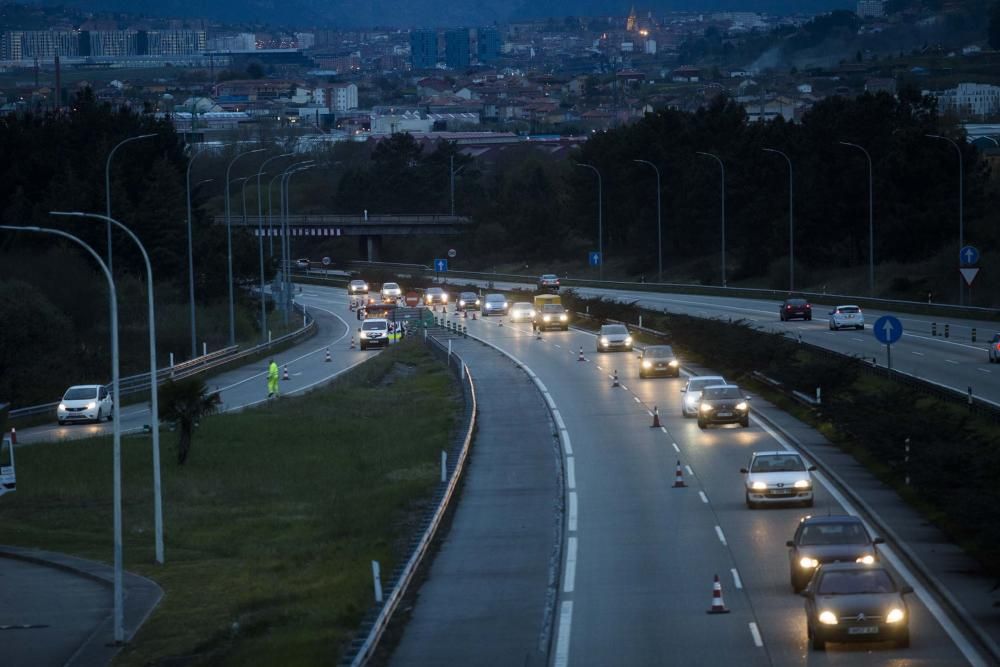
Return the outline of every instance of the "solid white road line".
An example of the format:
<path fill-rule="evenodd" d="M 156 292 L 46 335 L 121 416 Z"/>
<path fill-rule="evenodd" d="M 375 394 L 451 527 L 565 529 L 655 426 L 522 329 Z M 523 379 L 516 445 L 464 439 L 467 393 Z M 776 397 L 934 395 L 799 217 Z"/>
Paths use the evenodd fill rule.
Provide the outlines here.
<path fill-rule="evenodd" d="M 556 425 L 559 430 L 567 430 L 564 422 L 559 411 L 554 409 L 552 412 Z"/>
<path fill-rule="evenodd" d="M 734 582 L 734 586 L 738 589 L 742 589 L 743 585 L 737 569 L 735 568 L 731 568 L 731 572 Z"/>
<path fill-rule="evenodd" d="M 577 556 L 577 538 L 570 536 L 567 541 L 567 552 L 565 562 L 565 566 L 563 588 L 563 593 L 573 593 L 575 585 L 575 571 Z"/>
<path fill-rule="evenodd" d="M 568 667 L 570 637 L 573 611 L 573 601 L 563 601 L 561 607 L 555 654 L 553 663 L 553 667 Z"/>
<path fill-rule="evenodd" d="M 559 432 L 563 440 L 564 452 L 567 457 L 573 456 L 573 451 L 571 443 L 570 437 L 567 430 L 564 429 Z"/>
<path fill-rule="evenodd" d="M 707 497 L 703 491 L 699 491 L 699 495 L 703 503 L 708 504 L 708 501 L 709 502 Z"/>
<path fill-rule="evenodd" d="M 574 456 L 567 456 L 566 459 L 567 484 L 567 488 L 571 490 L 576 489 L 575 468 Z"/>
<path fill-rule="evenodd" d="M 578 519 L 578 499 L 576 491 L 571 491 L 569 494 L 568 526 L 568 532 L 576 532 Z"/>
<path fill-rule="evenodd" d="M 752 635 L 755 646 L 759 648 L 763 646 L 763 641 L 757 625 L 754 621 L 749 623 L 749 628 Z"/>
<path fill-rule="evenodd" d="M 720 526 L 716 525 L 715 530 L 718 537 L 723 546 L 727 546 L 727 542 L 723 532 Z"/>

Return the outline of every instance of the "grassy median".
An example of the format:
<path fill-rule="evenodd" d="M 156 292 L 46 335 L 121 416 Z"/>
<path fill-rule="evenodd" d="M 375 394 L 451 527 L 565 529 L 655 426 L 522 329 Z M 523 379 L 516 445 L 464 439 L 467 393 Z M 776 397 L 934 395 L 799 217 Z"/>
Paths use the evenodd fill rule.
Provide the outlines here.
<path fill-rule="evenodd" d="M 299 398 L 284 398 L 258 410 L 206 418 L 196 431 L 190 458 L 184 467 L 177 467 L 175 435 L 165 432 L 162 441 L 166 566 L 154 566 L 151 456 L 148 436 L 123 440 L 125 562 L 128 569 L 156 580 L 167 592 L 160 606 L 115 663 L 121 665 L 149 665 L 168 658 L 186 658 L 183 664 L 242 665 L 333 664 L 372 601 L 370 560 L 379 560 L 385 573 L 397 562 L 415 516 L 425 507 L 438 481 L 439 450 L 447 449 L 461 411 L 461 392 L 448 370 L 415 341 L 399 345 L 338 379 L 333 385 Z M 18 449 L 18 490 L 0 502 L 0 543 L 58 551 L 108 562 L 112 551 L 112 470 L 110 437 L 27 447 Z"/>

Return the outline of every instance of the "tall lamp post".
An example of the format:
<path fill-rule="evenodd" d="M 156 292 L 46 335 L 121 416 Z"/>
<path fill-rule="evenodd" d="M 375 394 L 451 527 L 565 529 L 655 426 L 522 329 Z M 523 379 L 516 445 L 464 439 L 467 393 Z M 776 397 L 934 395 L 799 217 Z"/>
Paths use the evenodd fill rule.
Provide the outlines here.
<path fill-rule="evenodd" d="M 662 268 L 662 236 L 661 213 L 661 178 L 660 171 L 656 165 L 649 161 L 641 159 L 634 159 L 633 162 L 645 164 L 649 166 L 655 171 L 657 180 L 656 198 L 657 204 L 657 220 L 658 242 L 658 282 L 663 283 Z"/>
<path fill-rule="evenodd" d="M 874 243 L 873 191 L 873 165 L 871 157 L 868 151 L 860 145 L 851 142 L 839 141 L 838 143 L 842 145 L 855 148 L 863 152 L 866 158 L 868 167 L 868 192 L 869 222 L 869 288 L 870 296 L 874 296 L 875 292 L 874 265 L 874 258 L 875 254 Z"/>
<path fill-rule="evenodd" d="M 193 254 L 192 199 L 191 172 L 193 163 L 205 150 L 196 152 L 190 159 L 187 166 L 186 175 L 187 217 L 187 237 L 190 319 L 191 354 L 191 358 L 197 357 L 196 317 L 195 309 L 194 288 Z"/>
<path fill-rule="evenodd" d="M 778 154 L 785 158 L 789 168 L 789 272 L 789 291 L 794 291 L 794 245 L 793 182 L 793 170 L 792 163 L 788 155 L 779 150 L 771 148 L 762 148 L 763 151 Z"/>
<path fill-rule="evenodd" d="M 121 450 L 120 410 L 114 409 L 113 416 L 113 524 L 114 538 L 113 556 L 114 562 L 113 585 L 113 637 L 116 644 L 124 643 L 124 614 L 122 540 Z M 6 225 L 0 225 L 0 229 L 56 235 L 70 240 L 81 246 L 96 260 L 106 279 L 109 291 L 111 334 L 112 369 L 112 390 L 114 401 L 118 399 L 120 386 L 117 303 L 115 284 L 110 269 L 93 249 L 77 237 L 60 230 L 30 226 L 23 227 Z"/>
<path fill-rule="evenodd" d="M 455 217 L 455 176 L 467 165 L 462 165 L 456 171 L 454 168 L 454 156 L 453 154 L 449 156 L 450 190 L 450 215 Z"/>
<path fill-rule="evenodd" d="M 714 159 L 719 165 L 721 172 L 721 199 L 720 203 L 721 217 L 721 266 L 722 286 L 727 288 L 726 254 L 725 256 L 726 246 L 725 202 L 725 172 L 724 163 L 718 155 L 712 153 L 697 151 L 696 154 Z"/>
<path fill-rule="evenodd" d="M 78 212 L 51 211 L 49 215 L 101 220 L 114 225 L 125 232 L 137 245 L 143 257 L 147 273 L 147 303 L 149 323 L 148 333 L 150 361 L 152 448 L 154 487 L 154 508 L 155 554 L 157 563 L 162 565 L 164 561 L 162 498 L 160 463 L 160 449 L 158 399 L 158 379 L 156 355 L 156 336 L 153 286 L 154 282 L 151 264 L 147 251 L 137 236 L 121 222 L 103 215 Z M 116 392 L 115 400 L 119 400 Z"/>
<path fill-rule="evenodd" d="M 263 161 L 260 166 L 256 177 L 258 213 L 258 235 L 259 257 L 260 283 L 261 317 L 261 330 L 262 342 L 267 341 L 267 331 L 265 289 L 264 259 L 263 246 L 263 216 L 261 186 L 261 176 L 265 173 L 263 169 L 270 162 L 279 159 L 293 156 L 295 153 L 286 153 L 270 157 Z"/>
<path fill-rule="evenodd" d="M 232 262 L 231 217 L 230 206 L 230 175 L 232 167 L 237 160 L 244 156 L 267 151 L 262 148 L 239 153 L 229 162 L 226 172 L 225 205 L 227 236 L 227 271 L 229 306 L 229 346 L 235 346 L 235 316 Z"/>
<path fill-rule="evenodd" d="M 295 174 L 315 167 L 314 161 L 310 160 L 292 164 L 285 172 L 283 183 L 283 229 L 282 255 L 286 270 L 286 275 L 290 276 L 291 257 L 289 224 L 290 202 L 290 185 L 291 177 Z M 291 306 L 291 283 L 290 278 L 287 282 L 287 289 L 283 290 L 284 304 L 284 322 L 287 328 L 289 310 Z"/>
<path fill-rule="evenodd" d="M 110 151 L 106 160 L 105 178 L 106 192 L 106 214 L 109 219 L 111 215 L 110 171 L 112 159 L 119 148 L 128 143 L 157 136 L 155 133 L 149 133 L 127 138 L 116 144 Z M 108 270 L 113 272 L 112 242 L 111 223 L 107 223 L 107 246 L 108 248 L 107 261 Z"/>
<path fill-rule="evenodd" d="M 599 266 L 599 279 L 603 280 L 603 267 L 604 263 L 603 244 L 602 189 L 602 179 L 599 170 L 593 165 L 578 162 L 577 166 L 590 169 L 597 175 L 598 185 L 598 244 Z"/>
<path fill-rule="evenodd" d="M 953 139 L 941 135 L 927 134 L 926 137 L 946 141 L 950 143 L 956 151 L 958 157 L 959 191 L 958 204 L 959 226 L 959 253 L 964 246 L 964 168 L 962 152 L 960 147 Z M 964 305 L 964 295 L 965 291 L 964 286 L 963 279 L 960 275 L 959 282 L 959 299 L 960 305 Z"/>

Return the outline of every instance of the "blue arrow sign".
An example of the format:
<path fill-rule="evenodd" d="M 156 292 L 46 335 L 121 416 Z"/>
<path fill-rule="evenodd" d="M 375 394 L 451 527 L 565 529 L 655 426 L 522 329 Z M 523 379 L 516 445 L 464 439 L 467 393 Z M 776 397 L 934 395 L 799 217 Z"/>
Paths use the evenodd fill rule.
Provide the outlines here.
<path fill-rule="evenodd" d="M 903 333 L 903 328 L 900 320 L 892 316 L 882 316 L 876 320 L 872 328 L 875 336 L 878 341 L 883 344 L 890 345 L 898 341 L 901 337 Z"/>
<path fill-rule="evenodd" d="M 435 272 L 446 272 L 448 269 L 448 259 L 435 259 L 434 262 Z"/>
<path fill-rule="evenodd" d="M 598 252 L 590 252 L 588 257 L 588 261 L 590 266 L 599 266 L 601 263 L 601 254 Z"/>
<path fill-rule="evenodd" d="M 980 252 L 975 246 L 967 245 L 960 250 L 960 264 L 963 266 L 971 266 L 977 264 L 980 258 Z"/>

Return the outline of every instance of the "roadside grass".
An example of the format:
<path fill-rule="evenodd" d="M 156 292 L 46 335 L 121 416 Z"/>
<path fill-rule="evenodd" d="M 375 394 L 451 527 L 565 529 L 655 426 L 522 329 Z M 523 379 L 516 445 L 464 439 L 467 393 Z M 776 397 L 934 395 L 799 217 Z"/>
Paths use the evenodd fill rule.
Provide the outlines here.
<path fill-rule="evenodd" d="M 448 447 L 460 413 L 460 391 L 450 373 L 417 342 L 403 342 L 348 373 L 331 385 L 302 397 L 280 399 L 258 409 L 206 418 L 196 431 L 190 459 L 183 468 L 176 465 L 176 437 L 164 432 L 162 456 L 166 565 L 154 565 L 151 456 L 148 436 L 123 439 L 124 552 L 126 569 L 155 579 L 166 592 L 161 604 L 116 661 L 116 665 L 147 665 L 177 657 L 192 665 L 286 665 L 334 663 L 372 602 L 371 560 L 378 560 L 387 573 L 398 563 L 415 514 L 426 505 L 438 481 L 438 453 Z M 0 503 L 0 542 L 61 552 L 108 562 L 112 551 L 112 466 L 110 437 L 18 449 L 18 491 Z"/>

